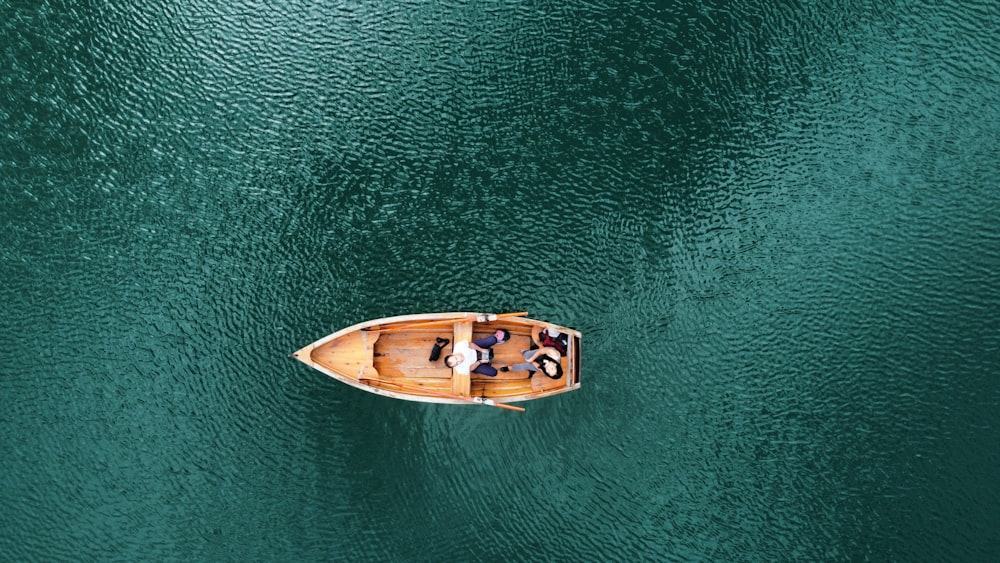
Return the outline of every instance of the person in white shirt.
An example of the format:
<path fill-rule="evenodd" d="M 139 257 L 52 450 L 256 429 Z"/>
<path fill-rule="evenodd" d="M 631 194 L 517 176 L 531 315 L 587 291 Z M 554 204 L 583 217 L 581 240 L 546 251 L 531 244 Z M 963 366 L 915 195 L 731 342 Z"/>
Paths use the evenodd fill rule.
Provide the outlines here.
<path fill-rule="evenodd" d="M 474 373 L 491 377 L 495 377 L 498 372 L 491 364 L 493 346 L 508 341 L 510 337 L 509 331 L 499 328 L 494 334 L 471 342 L 464 340 L 455 343 L 453 353 L 445 357 L 445 365 L 454 369 L 456 373 L 464 375 Z"/>

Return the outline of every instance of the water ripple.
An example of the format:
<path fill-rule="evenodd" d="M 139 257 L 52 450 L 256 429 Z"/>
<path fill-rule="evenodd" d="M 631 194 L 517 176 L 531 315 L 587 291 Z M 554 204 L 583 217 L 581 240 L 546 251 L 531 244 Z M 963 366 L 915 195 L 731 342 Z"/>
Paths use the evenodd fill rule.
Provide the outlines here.
<path fill-rule="evenodd" d="M 479 560 L 596 559 L 990 559 L 996 516 L 997 339 L 997 167 L 998 49 L 991 5 L 984 2 L 928 6 L 624 4 L 215 4 L 195 2 L 8 4 L 0 32 L 8 48 L 0 63 L 0 233 L 2 365 L 5 530 L 0 552 L 19 559 L 117 558 L 278 559 Z M 584 332 L 583 390 L 526 405 L 527 413 L 393 401 L 341 385 L 284 357 L 290 350 L 338 328 L 383 315 L 451 309 L 527 310 Z"/>

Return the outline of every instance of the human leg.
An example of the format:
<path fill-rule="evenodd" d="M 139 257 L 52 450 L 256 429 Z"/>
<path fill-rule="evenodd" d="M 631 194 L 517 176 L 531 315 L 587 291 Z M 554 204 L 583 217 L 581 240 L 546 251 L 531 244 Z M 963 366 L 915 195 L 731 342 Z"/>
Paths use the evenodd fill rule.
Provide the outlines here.
<path fill-rule="evenodd" d="M 486 337 L 478 339 L 473 342 L 475 345 L 485 349 L 493 346 L 497 344 L 497 338 L 493 335 L 491 335 Z"/>
<path fill-rule="evenodd" d="M 526 371 L 533 372 L 539 369 L 530 361 L 525 362 L 511 365 L 508 369 L 503 371 Z M 522 351 L 522 355 L 526 361 L 532 356 L 534 352 L 530 350 Z"/>
<path fill-rule="evenodd" d="M 496 368 L 491 365 L 487 364 L 481 364 L 472 372 L 474 373 L 490 377 L 495 377 L 498 373 Z"/>

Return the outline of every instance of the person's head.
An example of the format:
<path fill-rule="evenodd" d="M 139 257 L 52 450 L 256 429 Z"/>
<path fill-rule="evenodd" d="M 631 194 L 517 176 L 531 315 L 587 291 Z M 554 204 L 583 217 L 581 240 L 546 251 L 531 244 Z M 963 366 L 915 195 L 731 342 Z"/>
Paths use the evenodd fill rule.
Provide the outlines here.
<path fill-rule="evenodd" d="M 510 337 L 510 332 L 505 329 L 499 329 L 494 333 L 498 343 L 506 342 Z"/>
<path fill-rule="evenodd" d="M 447 367 L 453 368 L 459 364 L 460 360 L 459 356 L 455 354 L 452 354 L 445 357 L 444 362 Z"/>
<path fill-rule="evenodd" d="M 561 364 L 556 361 L 545 361 L 543 367 L 544 371 L 550 378 L 557 379 L 562 376 L 562 371 Z"/>

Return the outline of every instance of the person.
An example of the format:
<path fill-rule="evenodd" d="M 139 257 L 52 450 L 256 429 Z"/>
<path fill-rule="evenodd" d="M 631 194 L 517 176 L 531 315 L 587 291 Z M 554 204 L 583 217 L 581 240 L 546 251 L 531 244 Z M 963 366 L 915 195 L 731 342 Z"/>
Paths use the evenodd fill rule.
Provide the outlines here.
<path fill-rule="evenodd" d="M 445 365 L 453 369 L 460 374 L 474 373 L 495 378 L 498 372 L 491 364 L 493 356 L 492 347 L 510 340 L 510 333 L 504 329 L 499 329 L 491 335 L 471 342 L 462 340 L 455 343 L 453 353 L 445 357 Z"/>
<path fill-rule="evenodd" d="M 535 372 L 541 372 L 551 379 L 560 379 L 563 375 L 561 363 L 560 364 L 561 355 L 556 348 L 550 346 L 535 349 L 522 351 L 522 355 L 526 361 L 508 366 L 501 367 L 500 371 L 504 372 L 511 371 L 529 371 L 529 379 L 533 376 Z"/>

